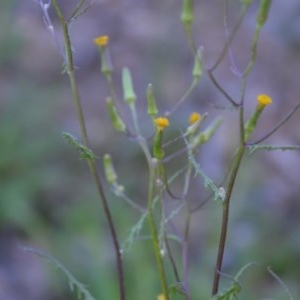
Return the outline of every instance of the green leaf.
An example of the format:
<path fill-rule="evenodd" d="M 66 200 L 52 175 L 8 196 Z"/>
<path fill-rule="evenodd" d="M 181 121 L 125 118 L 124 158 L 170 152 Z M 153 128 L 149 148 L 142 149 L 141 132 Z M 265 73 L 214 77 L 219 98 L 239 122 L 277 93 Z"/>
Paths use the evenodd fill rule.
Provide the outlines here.
<path fill-rule="evenodd" d="M 81 143 L 77 141 L 77 139 L 70 134 L 66 132 L 63 132 L 63 136 L 69 143 L 72 146 L 80 153 L 80 158 L 89 160 L 94 161 L 97 157 L 91 150 Z"/>
<path fill-rule="evenodd" d="M 86 300 L 96 300 L 89 292 L 83 284 L 77 280 L 71 272 L 58 260 L 50 255 L 47 254 L 41 251 L 34 248 L 27 247 L 23 247 L 22 249 L 27 252 L 29 252 L 37 255 L 49 261 L 54 267 L 62 272 L 66 277 L 69 283 L 70 288 L 72 292 L 76 291 L 77 289 L 77 295 L 78 299 L 82 299 L 83 295 L 83 299 Z"/>
<path fill-rule="evenodd" d="M 196 174 L 200 175 L 201 176 L 203 180 L 204 186 L 206 189 L 210 189 L 213 192 L 214 196 L 214 200 L 222 202 L 223 200 L 222 193 L 220 193 L 220 190 L 217 185 L 213 182 L 211 178 L 207 176 L 200 166 L 198 162 L 196 161 L 192 152 L 191 149 L 188 152 L 188 158 L 195 170 Z"/>
<path fill-rule="evenodd" d="M 272 151 L 279 150 L 283 151 L 294 150 L 300 150 L 300 146 L 290 145 L 282 146 L 270 145 L 263 144 L 259 145 L 253 145 L 247 146 L 247 150 L 248 149 L 250 154 L 253 154 L 255 151 L 260 150 Z"/>

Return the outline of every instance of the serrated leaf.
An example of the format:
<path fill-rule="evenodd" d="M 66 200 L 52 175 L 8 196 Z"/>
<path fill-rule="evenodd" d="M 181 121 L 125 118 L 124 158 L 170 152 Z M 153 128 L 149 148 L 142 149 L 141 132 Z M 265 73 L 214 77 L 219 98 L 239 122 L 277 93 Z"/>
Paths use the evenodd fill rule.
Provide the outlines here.
<path fill-rule="evenodd" d="M 253 154 L 255 151 L 260 150 L 272 151 L 279 150 L 283 151 L 294 150 L 300 150 L 300 146 L 292 145 L 287 145 L 283 146 L 277 145 L 279 146 L 273 145 L 262 144 L 260 145 L 253 145 L 247 146 L 247 150 L 248 149 L 250 154 Z"/>
<path fill-rule="evenodd" d="M 80 154 L 80 158 L 89 160 L 94 161 L 97 157 L 90 149 L 81 143 L 74 137 L 70 134 L 66 132 L 63 132 L 63 137 L 67 140 L 69 144 L 75 148 Z"/>
<path fill-rule="evenodd" d="M 77 280 L 73 274 L 58 260 L 50 255 L 49 255 L 44 252 L 34 248 L 27 247 L 23 247 L 22 250 L 35 254 L 45 259 L 49 262 L 57 269 L 61 271 L 66 277 L 68 281 L 71 292 L 72 291 L 73 293 L 76 287 L 78 299 L 81 299 L 82 295 L 84 300 L 96 300 L 89 292 L 83 284 Z"/>

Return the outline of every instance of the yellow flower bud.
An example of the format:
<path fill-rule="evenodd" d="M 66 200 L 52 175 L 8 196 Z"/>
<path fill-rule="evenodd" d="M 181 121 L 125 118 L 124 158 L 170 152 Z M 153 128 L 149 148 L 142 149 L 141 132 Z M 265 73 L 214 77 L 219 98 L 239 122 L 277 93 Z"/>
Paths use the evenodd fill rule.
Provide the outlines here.
<path fill-rule="evenodd" d="M 163 158 L 165 153 L 164 152 L 162 144 L 164 130 L 168 125 L 169 127 L 169 121 L 167 118 L 163 117 L 159 117 L 159 118 L 154 119 L 154 123 L 156 127 L 157 130 L 154 139 L 153 152 L 153 156 L 159 160 Z"/>
<path fill-rule="evenodd" d="M 107 46 L 109 39 L 110 38 L 106 35 L 102 35 L 104 36 L 100 36 L 94 39 L 94 44 L 98 46 L 100 51 L 101 63 L 101 71 L 106 77 L 110 78 L 111 74 L 113 70 L 112 64 L 108 50 Z"/>
<path fill-rule="evenodd" d="M 155 124 L 158 131 L 163 131 L 165 127 L 166 128 L 168 125 L 169 127 L 169 122 L 168 118 L 162 117 L 158 117 L 160 118 L 156 118 L 154 121 Z"/>
<path fill-rule="evenodd" d="M 259 94 L 257 98 L 258 105 L 264 107 L 268 105 L 272 104 L 272 98 L 269 96 L 265 94 Z"/>
<path fill-rule="evenodd" d="M 98 46 L 103 47 L 107 46 L 109 39 L 110 38 L 106 35 L 102 35 L 104 36 L 100 36 L 94 39 L 94 43 Z"/>
<path fill-rule="evenodd" d="M 201 115 L 199 113 L 195 112 L 193 112 L 192 114 L 191 112 L 189 119 L 189 123 L 192 125 L 201 119 Z"/>
<path fill-rule="evenodd" d="M 269 96 L 265 94 L 259 94 L 257 97 L 257 105 L 255 110 L 248 120 L 245 125 L 245 141 L 247 141 L 251 133 L 252 133 L 256 126 L 258 120 L 264 108 L 272 103 L 272 98 Z"/>

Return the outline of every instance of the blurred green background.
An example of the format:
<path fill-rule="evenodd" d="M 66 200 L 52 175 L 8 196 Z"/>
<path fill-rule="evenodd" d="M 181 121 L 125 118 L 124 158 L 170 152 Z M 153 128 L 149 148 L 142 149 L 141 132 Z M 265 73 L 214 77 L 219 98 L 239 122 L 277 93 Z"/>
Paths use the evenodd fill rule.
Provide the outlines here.
<path fill-rule="evenodd" d="M 61 136 L 65 130 L 81 139 L 67 76 L 62 73 L 62 57 L 45 25 L 40 7 L 33 1 L 1 0 L 0 8 L 0 300 L 46 300 L 77 299 L 75 293 L 71 293 L 65 277 L 41 258 L 21 250 L 23 246 L 36 247 L 57 258 L 87 286 L 96 299 L 118 299 L 112 243 L 92 179 L 85 164 Z M 76 20 L 71 30 L 78 83 L 93 151 L 100 157 L 107 152 L 112 154 L 120 181 L 126 188 L 127 193 L 141 205 L 145 205 L 147 196 L 147 172 L 141 151 L 136 144 L 113 131 L 105 107 L 105 99 L 109 92 L 100 71 L 99 54 L 92 41 L 95 37 L 104 34 L 110 35 L 110 53 L 112 57 L 117 92 L 121 97 L 120 74 L 124 65 L 131 69 L 138 100 L 141 126 L 148 137 L 151 133 L 151 123 L 146 113 L 146 88 L 149 82 L 154 86 L 161 114 L 172 107 L 181 97 L 190 83 L 193 63 L 180 21 L 180 2 L 154 0 L 97 0 L 92 9 Z M 244 160 L 233 197 L 228 239 L 223 272 L 234 276 L 241 267 L 252 261 L 262 264 L 249 269 L 242 278 L 241 300 L 266 299 L 288 299 L 284 289 L 266 270 L 269 265 L 289 288 L 295 299 L 300 299 L 300 227 L 299 180 L 300 157 L 298 152 L 257 152 Z M 253 142 L 269 131 L 292 109 L 299 99 L 300 41 L 299 2 L 295 0 L 273 1 L 269 21 L 262 31 L 257 62 L 248 81 L 246 115 L 251 114 L 257 93 L 269 93 L 275 103 L 267 109 L 253 136 Z M 172 116 L 167 138 L 172 139 L 186 128 L 189 113 L 193 111 L 208 112 L 210 122 L 215 116 L 222 115 L 225 121 L 215 137 L 199 151 L 198 159 L 205 171 L 216 181 L 220 181 L 237 143 L 237 116 L 235 111 L 222 109 L 227 104 L 205 74 L 196 90 L 185 104 Z M 215 258 L 220 228 L 221 208 L 211 201 L 195 214 L 192 222 L 189 260 L 191 299 L 209 299 Z M 138 240 L 124 253 L 124 259 L 128 299 L 155 299 L 160 291 L 151 244 L 148 240 Z M 196 44 L 204 47 L 206 63 L 209 67 L 216 59 L 225 41 L 223 22 L 224 8 L 220 1 L 202 0 L 195 3 L 196 16 L 194 30 Z M 254 1 L 231 48 L 240 67 L 246 67 L 253 32 L 258 1 Z M 114 196 L 105 186 L 122 245 L 127 240 L 130 230 L 139 220 L 140 215 Z M 266 142 L 276 144 L 300 144 L 298 111 L 291 120 Z M 239 79 L 230 72 L 230 61 L 226 58 L 216 73 L 221 85 L 234 97 L 240 96 Z M 194 178 L 189 200 L 194 206 L 207 197 L 200 178 Z M 231 29 L 240 9 L 239 1 L 229 1 L 228 23 Z M 51 7 L 49 11 L 58 40 L 62 44 L 61 29 Z M 184 154 L 167 167 L 168 174 L 187 162 Z M 180 233 L 185 215 L 183 211 L 174 218 L 174 225 Z M 59 1 L 67 16 L 75 3 Z M 176 256 L 180 262 L 180 248 L 178 243 L 171 243 Z M 123 117 L 129 122 L 129 112 L 120 100 Z M 183 182 L 177 179 L 171 187 L 178 193 Z M 230 280 L 224 277 L 221 284 L 225 287 L 230 284 Z M 167 204 L 169 211 L 175 206 L 170 200 Z M 96 163 L 102 171 L 101 159 Z M 169 269 L 170 281 L 175 281 Z M 141 235 L 148 235 L 146 228 Z"/>

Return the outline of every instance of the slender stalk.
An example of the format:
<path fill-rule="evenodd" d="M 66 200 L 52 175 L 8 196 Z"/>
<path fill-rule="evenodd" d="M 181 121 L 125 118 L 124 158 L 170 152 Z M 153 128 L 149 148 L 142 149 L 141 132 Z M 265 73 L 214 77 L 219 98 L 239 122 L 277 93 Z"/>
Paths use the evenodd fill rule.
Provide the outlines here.
<path fill-rule="evenodd" d="M 189 95 L 190 95 L 197 85 L 198 84 L 198 80 L 193 80 L 191 84 L 188 89 L 179 101 L 174 105 L 170 111 L 166 111 L 165 114 L 166 117 L 168 117 L 174 113 L 187 99 Z"/>
<path fill-rule="evenodd" d="M 159 168 L 161 162 L 157 161 L 155 164 L 153 160 L 145 139 L 141 134 L 135 106 L 133 104 L 130 108 L 134 129 L 137 136 L 137 140 L 144 154 L 147 161 L 149 172 L 149 186 L 147 207 L 148 215 L 148 221 L 151 234 L 152 243 L 157 263 L 159 277 L 163 294 L 164 294 L 165 300 L 170 300 L 168 292 L 167 280 L 166 277 L 163 263 L 160 251 L 159 239 L 156 227 L 153 208 L 153 201 L 155 197 L 155 186 L 156 172 Z"/>
<path fill-rule="evenodd" d="M 189 290 L 188 280 L 189 270 L 188 262 L 189 252 L 189 242 L 191 218 L 191 213 L 188 207 L 186 213 L 185 225 L 184 238 L 182 242 L 182 258 L 183 278 L 183 286 L 186 293 L 185 298 L 185 300 L 189 300 L 190 299 Z"/>
<path fill-rule="evenodd" d="M 268 133 L 258 140 L 248 145 L 253 145 L 258 144 L 262 142 L 269 137 L 274 133 L 288 121 L 292 116 L 300 107 L 300 101 L 289 113 L 285 118 L 281 121 Z"/>
<path fill-rule="evenodd" d="M 229 212 L 231 196 L 236 179 L 237 175 L 245 149 L 244 145 L 242 142 L 238 149 L 232 171 L 228 185 L 228 189 L 223 203 L 223 208 L 222 221 L 220 237 L 217 258 L 215 268 L 213 285 L 212 292 L 213 296 L 217 294 L 219 285 L 220 277 L 220 273 L 222 266 L 223 259 L 228 227 Z"/>
<path fill-rule="evenodd" d="M 261 26 L 256 26 L 252 43 L 251 50 L 251 55 L 250 60 L 246 69 L 244 72 L 243 76 L 244 78 L 248 77 L 248 76 L 251 71 L 256 60 L 257 54 L 257 46 L 259 38 L 259 37 L 261 30 Z"/>
<path fill-rule="evenodd" d="M 225 3 L 225 19 L 224 24 L 227 37 L 227 40 L 217 60 L 214 65 L 210 68 L 207 68 L 207 72 L 212 82 L 216 87 L 234 107 L 238 107 L 239 103 L 237 102 L 224 90 L 215 77 L 213 73 L 215 69 L 219 66 L 222 61 L 227 53 L 228 51 L 232 63 L 234 62 L 230 47 L 238 31 L 247 11 L 250 4 L 250 3 L 244 5 L 242 10 L 234 27 L 232 31 L 229 35 L 228 31 L 227 22 L 226 17 L 227 19 L 227 14 L 226 12 L 228 3 L 226 1 Z M 249 64 L 247 72 L 251 72 L 250 71 L 251 69 L 256 56 L 256 43 L 252 48 L 252 53 L 254 53 L 251 58 L 251 65 Z M 245 75 L 239 77 L 247 77 L 248 73 Z M 233 68 L 235 69 L 235 73 L 237 74 L 237 68 Z"/>
<path fill-rule="evenodd" d="M 238 104 L 225 90 L 220 84 L 217 80 L 213 74 L 214 73 L 210 70 L 207 70 L 207 73 L 212 82 L 215 86 L 228 101 L 235 107 L 239 106 L 238 105 Z"/>
<path fill-rule="evenodd" d="M 188 283 L 189 281 L 189 266 L 188 264 L 189 246 L 190 227 L 191 221 L 191 216 L 192 212 L 186 200 L 184 200 L 186 203 L 187 207 L 186 212 L 185 223 L 184 234 L 182 244 L 182 256 L 181 261 L 182 259 L 183 279 L 183 286 L 185 290 L 186 293 L 185 300 L 189 300 L 190 298 L 189 287 Z M 188 166 L 184 180 L 183 195 L 182 199 L 186 199 L 186 198 L 190 184 L 191 177 L 192 171 L 192 165 L 189 161 Z"/>
<path fill-rule="evenodd" d="M 154 251 L 156 258 L 159 276 L 161 284 L 162 291 L 165 298 L 165 300 L 170 300 L 168 292 L 168 288 L 167 283 L 165 272 L 161 255 L 160 250 L 159 241 L 157 232 L 155 222 L 153 210 L 154 188 L 155 180 L 155 167 L 152 162 L 152 165 L 149 164 L 149 182 L 148 205 L 148 219 Z"/>
<path fill-rule="evenodd" d="M 78 119 L 80 126 L 82 138 L 85 146 L 89 147 L 88 137 L 83 113 L 80 99 L 75 77 L 74 70 L 73 57 L 70 38 L 69 34 L 68 25 L 64 18 L 56 0 L 52 0 L 53 5 L 56 12 L 59 18 L 63 31 L 66 46 L 67 56 L 67 72 L 69 76 L 74 103 L 76 110 Z M 107 199 L 104 190 L 102 182 L 99 176 L 95 165 L 92 160 L 88 160 L 88 166 L 93 177 L 96 185 L 97 189 L 108 224 L 111 234 L 115 251 L 117 267 L 118 275 L 119 288 L 119 292 L 120 300 L 126 300 L 123 265 L 121 253 L 118 239 L 111 213 L 109 208 Z"/>
<path fill-rule="evenodd" d="M 248 4 L 243 7 L 243 8 L 233 29 L 231 33 L 228 37 L 226 42 L 217 60 L 214 65 L 210 68 L 207 70 L 212 73 L 219 65 L 225 56 L 237 33 L 244 18 L 246 13 L 249 6 L 249 4 Z"/>
<path fill-rule="evenodd" d="M 169 242 L 168 237 L 165 233 L 164 237 L 164 241 L 165 241 L 166 248 L 168 255 L 173 271 L 175 278 L 177 282 L 180 282 L 180 278 L 178 269 L 176 263 L 175 259 L 171 250 L 171 248 Z"/>

